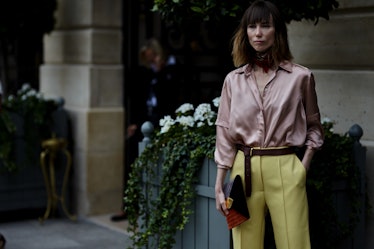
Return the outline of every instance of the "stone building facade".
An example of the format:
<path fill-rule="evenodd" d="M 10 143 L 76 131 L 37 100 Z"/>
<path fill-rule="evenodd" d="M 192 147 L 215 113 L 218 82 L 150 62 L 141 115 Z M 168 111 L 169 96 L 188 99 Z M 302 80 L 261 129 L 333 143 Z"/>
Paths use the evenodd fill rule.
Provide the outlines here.
<path fill-rule="evenodd" d="M 62 96 L 65 100 L 65 107 L 72 120 L 73 150 L 73 200 L 75 212 L 80 216 L 92 215 L 119 211 L 121 207 L 123 187 L 124 135 L 124 114 L 122 93 L 123 81 L 122 46 L 122 0 L 116 0 L 104 1 L 100 0 L 58 0 L 57 23 L 55 29 L 51 34 L 45 36 L 44 45 L 44 63 L 40 69 L 40 90 L 47 96 Z"/>

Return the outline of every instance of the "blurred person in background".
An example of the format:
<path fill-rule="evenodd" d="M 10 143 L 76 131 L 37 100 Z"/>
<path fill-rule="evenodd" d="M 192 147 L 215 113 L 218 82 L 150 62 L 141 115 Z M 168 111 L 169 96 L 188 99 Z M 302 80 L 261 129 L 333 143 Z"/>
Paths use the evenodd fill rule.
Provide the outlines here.
<path fill-rule="evenodd" d="M 183 103 L 183 89 L 181 67 L 175 56 L 169 53 L 156 38 L 151 38 L 140 48 L 139 55 L 139 66 L 130 73 L 129 80 L 125 87 L 126 130 L 125 145 L 125 167 L 124 184 L 125 188 L 128 179 L 132 164 L 138 155 L 138 144 L 141 140 L 143 136 L 140 130 L 142 124 L 146 121 L 151 121 L 155 128 L 159 126 L 159 120 L 166 115 L 173 114 L 178 107 Z M 120 221 L 127 218 L 126 213 L 123 211 L 111 217 L 111 221 Z"/>

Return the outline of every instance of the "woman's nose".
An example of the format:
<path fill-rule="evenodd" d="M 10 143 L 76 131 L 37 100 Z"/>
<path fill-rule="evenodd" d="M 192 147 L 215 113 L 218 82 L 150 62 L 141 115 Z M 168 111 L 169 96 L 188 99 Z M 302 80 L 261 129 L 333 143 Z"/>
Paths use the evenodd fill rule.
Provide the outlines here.
<path fill-rule="evenodd" d="M 257 26 L 255 32 L 256 36 L 261 36 L 262 35 L 262 31 L 260 26 Z"/>

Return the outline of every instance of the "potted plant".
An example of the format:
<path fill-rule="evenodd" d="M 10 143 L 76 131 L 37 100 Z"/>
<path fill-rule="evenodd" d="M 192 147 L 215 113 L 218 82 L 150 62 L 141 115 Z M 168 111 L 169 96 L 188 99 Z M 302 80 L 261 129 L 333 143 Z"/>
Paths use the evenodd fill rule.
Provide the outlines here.
<path fill-rule="evenodd" d="M 0 114 L 0 127 L 1 131 L 0 140 L 1 147 L 0 148 L 0 172 L 13 172 L 18 170 L 24 166 L 16 162 L 16 140 L 22 138 L 25 142 L 25 155 L 32 157 L 35 152 L 35 148 L 39 148 L 41 140 L 51 137 L 52 117 L 52 113 L 57 109 L 58 105 L 56 101 L 52 99 L 45 99 L 41 93 L 30 87 L 26 82 L 17 93 L 16 95 L 11 95 L 4 99 L 2 112 Z M 23 157 L 22 164 L 27 163 Z M 35 157 L 31 159 L 35 161 Z"/>
<path fill-rule="evenodd" d="M 52 137 L 52 133 L 56 126 L 60 126 L 65 124 L 57 124 L 53 122 L 56 115 L 60 115 L 57 111 L 62 107 L 55 99 L 45 99 L 41 93 L 31 88 L 29 84 L 24 84 L 16 95 L 11 95 L 4 99 L 2 111 L 0 115 L 0 198 L 2 201 L 0 211 L 10 211 L 24 209 L 45 208 L 47 198 L 45 185 L 40 164 L 41 143 L 45 139 Z M 60 175 L 60 170 L 56 168 L 56 175 Z"/>
<path fill-rule="evenodd" d="M 156 235 L 158 248 L 170 248 L 175 242 L 174 236 L 178 230 L 182 230 L 188 222 L 192 212 L 191 206 L 195 196 L 194 185 L 197 181 L 197 174 L 205 157 L 212 158 L 215 144 L 215 128 L 214 123 L 216 116 L 215 110 L 218 106 L 219 98 L 215 98 L 212 105 L 207 103 L 201 104 L 195 109 L 192 104 L 184 104 L 176 110 L 176 119 L 167 116 L 160 120 L 161 129 L 153 136 L 153 140 L 140 156 L 134 162 L 127 185 L 125 196 L 125 207 L 129 218 L 130 230 L 133 234 L 134 248 L 140 248 L 149 243 Z M 150 176 L 150 187 L 143 192 L 142 176 L 144 173 Z M 162 166 L 162 171 L 157 177 L 156 166 L 160 162 Z M 159 184 L 158 194 L 152 190 L 152 184 Z M 138 229 L 138 215 L 140 216 L 144 226 Z"/>
<path fill-rule="evenodd" d="M 213 106 L 205 103 L 199 105 L 195 110 L 191 104 L 185 104 L 176 110 L 176 119 L 168 116 L 160 120 L 160 129 L 155 132 L 149 144 L 132 165 L 132 169 L 125 193 L 125 208 L 129 218 L 129 231 L 133 233 L 134 248 L 141 248 L 147 245 L 151 248 L 160 248 L 167 249 L 173 247 L 176 232 L 185 228 L 193 212 L 191 208 L 196 194 L 194 187 L 197 181 L 198 173 L 202 168 L 204 158 L 212 158 L 215 145 L 215 128 L 214 124 L 219 98 L 215 98 Z M 323 148 L 316 153 L 307 181 L 308 196 L 311 207 L 311 236 L 316 248 L 333 248 L 344 238 L 351 236 L 358 221 L 360 206 L 365 204 L 361 202 L 359 190 L 359 177 L 361 173 L 355 163 L 352 152 L 353 144 L 353 139 L 346 134 L 337 134 L 333 132 L 333 122 L 326 120 L 322 120 L 326 138 Z M 344 181 L 344 193 L 349 200 L 346 213 L 349 219 L 343 219 L 339 216 L 334 198 L 338 185 Z M 272 236 L 267 236 L 269 247 L 272 243 Z M 268 228 L 268 233 L 272 232 L 272 228 Z M 158 186 L 156 191 L 154 185 Z M 155 167 L 160 164 L 160 168 Z"/>

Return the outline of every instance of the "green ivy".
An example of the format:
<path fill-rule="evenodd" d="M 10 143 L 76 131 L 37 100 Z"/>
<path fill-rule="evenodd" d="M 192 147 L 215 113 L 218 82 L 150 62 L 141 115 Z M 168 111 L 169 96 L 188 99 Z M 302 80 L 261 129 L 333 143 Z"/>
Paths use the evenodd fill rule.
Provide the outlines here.
<path fill-rule="evenodd" d="M 10 172 L 16 171 L 17 168 L 13 158 L 12 157 L 13 144 L 15 131 L 16 131 L 16 128 L 10 117 L 9 113 L 7 111 L 4 111 L 0 112 L 0 145 L 1 143 L 0 150 L 0 160 L 2 163 L 3 170 L 0 166 L 2 170 Z"/>
<path fill-rule="evenodd" d="M 168 133 L 156 137 L 146 148 L 139 158 L 137 158 L 133 164 L 125 193 L 125 210 L 129 218 L 130 227 L 129 231 L 133 233 L 132 239 L 134 242 L 133 248 L 141 248 L 147 244 L 152 248 L 160 248 L 164 249 L 171 248 L 175 242 L 174 236 L 178 230 L 182 230 L 189 221 L 189 217 L 192 213 L 191 207 L 196 196 L 194 185 L 197 181 L 197 173 L 201 166 L 205 157 L 212 157 L 215 142 L 214 127 L 203 127 L 190 130 L 186 130 L 181 127 L 172 127 Z M 162 163 L 162 173 L 159 175 L 155 172 L 157 163 Z M 159 185 L 159 193 L 154 193 L 154 185 Z M 146 174 L 148 181 L 145 183 L 142 182 Z M 141 224 L 139 228 L 139 217 L 141 220 Z M 169 134 L 173 134 L 172 138 Z"/>

